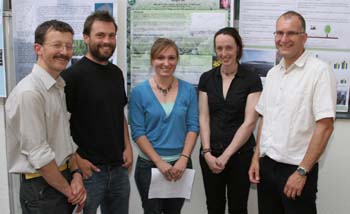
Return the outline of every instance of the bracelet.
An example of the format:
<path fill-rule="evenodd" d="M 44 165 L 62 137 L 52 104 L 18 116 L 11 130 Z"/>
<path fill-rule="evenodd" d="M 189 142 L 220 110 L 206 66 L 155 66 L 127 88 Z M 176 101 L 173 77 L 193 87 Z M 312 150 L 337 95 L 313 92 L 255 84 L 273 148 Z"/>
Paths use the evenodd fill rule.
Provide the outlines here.
<path fill-rule="evenodd" d="M 188 159 L 190 159 L 190 156 L 188 156 L 184 154 L 180 154 L 180 156 L 182 156 Z"/>
<path fill-rule="evenodd" d="M 78 167 L 76 170 L 75 168 L 72 172 L 71 170 L 71 174 L 72 178 L 74 174 L 77 173 L 79 173 L 83 178 L 83 173 L 82 172 Z"/>
<path fill-rule="evenodd" d="M 202 150 L 203 155 L 205 153 L 213 151 L 209 148 L 205 148 L 203 149 Z"/>

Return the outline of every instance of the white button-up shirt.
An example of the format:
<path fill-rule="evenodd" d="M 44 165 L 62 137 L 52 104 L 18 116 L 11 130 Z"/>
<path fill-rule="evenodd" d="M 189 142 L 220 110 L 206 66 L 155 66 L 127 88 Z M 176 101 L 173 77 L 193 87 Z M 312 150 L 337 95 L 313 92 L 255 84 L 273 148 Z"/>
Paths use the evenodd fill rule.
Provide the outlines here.
<path fill-rule="evenodd" d="M 70 134 L 69 117 L 66 106 L 64 90 L 65 82 L 60 76 L 56 81 L 42 68 L 35 63 L 31 73 L 18 83 L 9 96 L 5 104 L 6 116 L 6 135 L 8 143 L 9 172 L 14 173 L 33 173 L 53 160 L 59 165 L 65 164 L 65 162 L 74 151 L 73 142 Z"/>
<path fill-rule="evenodd" d="M 268 73 L 263 91 L 256 109 L 263 117 L 263 125 L 260 143 L 260 156 L 268 156 L 278 162 L 297 165 L 301 162 L 305 154 L 315 129 L 317 121 L 324 118 L 335 118 L 336 104 L 336 82 L 334 73 L 326 63 L 312 56 L 306 50 L 293 65 L 286 70 L 283 58 L 280 63 L 271 69 Z"/>

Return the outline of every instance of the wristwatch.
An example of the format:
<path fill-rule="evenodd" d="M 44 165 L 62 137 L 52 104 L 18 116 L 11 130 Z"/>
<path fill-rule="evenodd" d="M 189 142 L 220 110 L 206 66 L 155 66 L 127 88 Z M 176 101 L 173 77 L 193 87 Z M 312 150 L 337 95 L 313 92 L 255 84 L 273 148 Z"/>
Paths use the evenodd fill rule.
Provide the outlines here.
<path fill-rule="evenodd" d="M 300 165 L 296 170 L 297 173 L 302 176 L 307 176 L 308 174 L 308 173 L 304 167 L 300 167 Z"/>

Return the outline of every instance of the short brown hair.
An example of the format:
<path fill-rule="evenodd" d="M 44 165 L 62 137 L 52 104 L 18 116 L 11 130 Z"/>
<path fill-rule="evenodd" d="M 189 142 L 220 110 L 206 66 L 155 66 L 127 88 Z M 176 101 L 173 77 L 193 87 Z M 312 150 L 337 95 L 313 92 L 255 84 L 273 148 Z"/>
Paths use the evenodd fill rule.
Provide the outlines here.
<path fill-rule="evenodd" d="M 54 19 L 54 20 L 45 21 L 36 28 L 35 33 L 35 39 L 34 43 L 36 43 L 42 45 L 45 41 L 45 37 L 48 31 L 53 30 L 61 32 L 68 32 L 74 35 L 74 31 L 70 25 L 68 23 L 60 21 Z"/>
<path fill-rule="evenodd" d="M 295 16 L 296 17 L 300 20 L 301 24 L 302 30 L 305 34 L 306 30 L 306 23 L 304 18 L 300 13 L 293 11 L 288 11 L 284 13 L 277 19 L 277 21 L 282 17 L 286 18 L 287 19 L 288 19 Z"/>
<path fill-rule="evenodd" d="M 112 15 L 107 11 L 96 11 L 94 12 L 86 18 L 84 25 L 83 34 L 89 36 L 91 31 L 91 28 L 93 24 L 95 21 L 112 22 L 115 28 L 115 32 L 117 32 L 117 25 Z"/>

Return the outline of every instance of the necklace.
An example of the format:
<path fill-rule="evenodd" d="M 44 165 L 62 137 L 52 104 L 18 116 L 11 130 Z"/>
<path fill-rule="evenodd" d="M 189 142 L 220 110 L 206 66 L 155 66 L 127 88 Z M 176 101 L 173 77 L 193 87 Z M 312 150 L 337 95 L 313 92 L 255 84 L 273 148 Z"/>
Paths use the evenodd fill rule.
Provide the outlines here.
<path fill-rule="evenodd" d="M 223 77 L 230 79 L 233 78 L 231 79 L 235 78 L 235 77 L 237 73 L 237 68 L 235 68 L 233 72 L 229 72 L 227 73 L 223 71 L 222 66 L 220 70 L 220 71 Z"/>
<path fill-rule="evenodd" d="M 154 77 L 153 79 L 154 81 L 158 90 L 160 91 L 163 96 L 167 96 L 168 92 L 171 90 L 172 86 L 172 85 L 174 78 L 172 78 L 170 85 L 166 88 L 162 88 L 155 79 Z"/>

